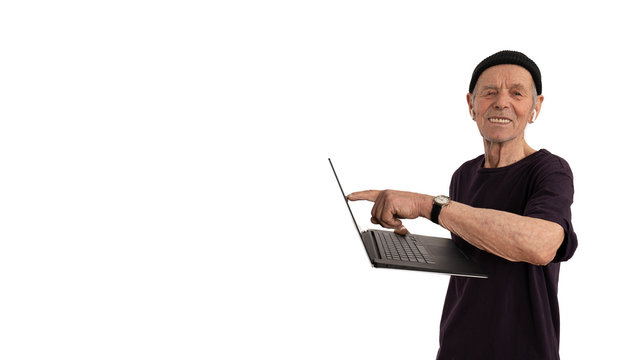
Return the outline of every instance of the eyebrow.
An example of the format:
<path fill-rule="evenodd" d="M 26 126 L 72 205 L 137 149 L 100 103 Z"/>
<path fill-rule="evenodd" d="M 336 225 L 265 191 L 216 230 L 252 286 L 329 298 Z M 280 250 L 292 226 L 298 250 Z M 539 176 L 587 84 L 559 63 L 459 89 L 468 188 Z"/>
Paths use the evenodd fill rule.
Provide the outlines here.
<path fill-rule="evenodd" d="M 527 90 L 527 87 L 521 84 L 517 83 L 515 84 L 514 84 L 510 87 L 512 88 L 520 90 Z"/>
<path fill-rule="evenodd" d="M 522 84 L 518 83 L 517 83 L 510 86 L 509 85 L 509 89 L 516 89 L 522 91 L 527 91 L 527 87 Z M 481 88 L 481 90 L 491 89 L 496 90 L 500 87 L 493 85 L 486 85 Z"/>

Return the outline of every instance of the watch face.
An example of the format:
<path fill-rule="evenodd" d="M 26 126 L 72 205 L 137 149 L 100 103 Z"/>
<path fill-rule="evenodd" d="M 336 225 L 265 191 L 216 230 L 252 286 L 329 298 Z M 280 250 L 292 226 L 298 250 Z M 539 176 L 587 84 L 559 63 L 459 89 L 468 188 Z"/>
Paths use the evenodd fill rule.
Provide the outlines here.
<path fill-rule="evenodd" d="M 449 197 L 441 195 L 438 196 L 434 198 L 434 200 L 436 203 L 442 206 L 443 205 L 445 205 L 449 203 L 450 199 Z"/>

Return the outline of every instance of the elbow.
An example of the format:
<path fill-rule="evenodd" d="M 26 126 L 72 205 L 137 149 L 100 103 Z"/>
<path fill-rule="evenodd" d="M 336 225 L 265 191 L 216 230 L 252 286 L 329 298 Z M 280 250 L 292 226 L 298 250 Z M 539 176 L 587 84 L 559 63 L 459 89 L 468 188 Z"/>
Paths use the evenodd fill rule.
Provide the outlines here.
<path fill-rule="evenodd" d="M 534 255 L 530 262 L 534 265 L 545 266 L 552 262 L 555 257 L 556 253 L 556 251 L 550 252 L 552 251 L 548 251 L 544 252 L 541 252 Z"/>
<path fill-rule="evenodd" d="M 535 251 L 532 255 L 530 262 L 535 265 L 545 266 L 552 262 L 556 256 L 558 250 L 562 244 L 564 240 L 564 231 L 561 227 L 558 231 L 553 231 L 549 233 L 546 239 L 542 242 L 542 246 Z"/>

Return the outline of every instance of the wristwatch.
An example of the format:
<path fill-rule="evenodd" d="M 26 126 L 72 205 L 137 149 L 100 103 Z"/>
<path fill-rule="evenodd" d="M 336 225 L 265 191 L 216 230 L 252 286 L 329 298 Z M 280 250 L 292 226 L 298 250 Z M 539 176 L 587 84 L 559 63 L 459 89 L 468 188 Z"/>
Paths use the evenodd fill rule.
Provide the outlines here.
<path fill-rule="evenodd" d="M 431 215 L 430 217 L 432 222 L 439 224 L 439 215 L 443 207 L 448 206 L 450 202 L 450 198 L 448 196 L 442 195 L 437 195 L 433 200 Z"/>

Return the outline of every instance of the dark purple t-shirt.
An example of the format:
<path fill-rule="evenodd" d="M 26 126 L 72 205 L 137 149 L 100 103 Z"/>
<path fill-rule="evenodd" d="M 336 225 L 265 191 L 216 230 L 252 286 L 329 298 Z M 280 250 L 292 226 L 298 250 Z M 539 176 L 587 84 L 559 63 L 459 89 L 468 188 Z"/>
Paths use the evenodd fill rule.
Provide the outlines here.
<path fill-rule="evenodd" d="M 478 249 L 452 233 L 452 240 L 473 260 L 481 265 L 489 275 L 488 279 L 478 279 L 452 276 L 445 301 L 441 323 L 439 359 L 559 359 L 559 332 L 560 324 L 557 294 L 560 262 L 570 259 L 577 247 L 577 239 L 572 227 L 570 206 L 573 200 L 573 177 L 569 165 L 565 160 L 543 149 L 509 166 L 498 168 L 483 168 L 484 155 L 464 163 L 453 175 L 450 187 L 451 199 L 474 207 L 495 209 L 556 222 L 564 228 L 565 237 L 552 263 L 542 267 L 522 262 L 512 262 Z"/>

